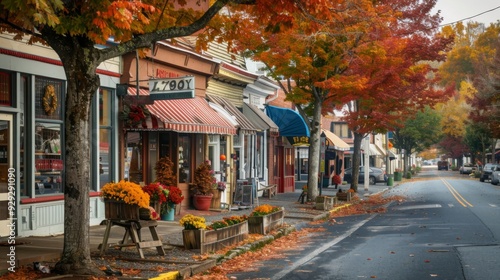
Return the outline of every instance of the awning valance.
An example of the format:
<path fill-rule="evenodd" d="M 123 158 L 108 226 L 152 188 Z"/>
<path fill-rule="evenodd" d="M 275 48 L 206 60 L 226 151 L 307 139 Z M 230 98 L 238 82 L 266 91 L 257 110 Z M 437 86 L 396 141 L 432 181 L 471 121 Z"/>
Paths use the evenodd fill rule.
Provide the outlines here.
<path fill-rule="evenodd" d="M 333 132 L 323 129 L 322 128 L 322 132 L 325 134 L 327 142 L 326 144 L 327 148 L 331 147 L 336 150 L 341 151 L 348 151 L 350 150 L 350 146 L 344 141 L 335 134 Z"/>
<path fill-rule="evenodd" d="M 279 136 L 305 136 L 310 137 L 310 132 L 308 127 L 306 123 L 302 117 L 295 111 L 287 108 L 283 108 L 267 105 L 266 108 L 266 113 L 269 117 L 279 128 Z"/>
<path fill-rule="evenodd" d="M 395 154 L 391 151 L 387 151 L 389 152 L 389 159 L 392 160 L 396 159 L 397 158 Z"/>
<path fill-rule="evenodd" d="M 254 134 L 262 129 L 257 128 L 239 109 L 228 100 L 223 97 L 212 95 L 207 95 L 208 100 L 217 104 L 223 107 L 230 115 L 234 117 L 239 126 L 240 132 L 244 134 Z"/>
<path fill-rule="evenodd" d="M 279 134 L 279 129 L 277 125 L 261 110 L 255 106 L 245 103 L 243 103 L 243 114 L 251 121 L 257 126 L 263 129 L 269 129 L 269 132 L 271 136 L 278 136 Z"/>
<path fill-rule="evenodd" d="M 152 116 L 146 121 L 147 127 L 137 128 L 134 130 L 164 130 L 189 133 L 232 135 L 236 135 L 236 128 L 211 108 L 205 99 L 195 96 L 194 98 L 184 99 L 160 100 L 155 100 L 153 104 L 146 105 Z M 129 86 L 128 91 L 128 95 L 136 95 L 136 89 Z M 139 95 L 149 95 L 149 90 L 139 89 Z"/>

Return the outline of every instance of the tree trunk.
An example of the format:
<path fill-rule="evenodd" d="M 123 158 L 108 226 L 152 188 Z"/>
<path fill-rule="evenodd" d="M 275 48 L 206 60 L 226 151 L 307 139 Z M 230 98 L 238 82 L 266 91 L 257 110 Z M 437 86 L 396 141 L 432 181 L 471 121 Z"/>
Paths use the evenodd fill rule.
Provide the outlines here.
<path fill-rule="evenodd" d="M 90 253 L 89 229 L 90 219 L 89 191 L 91 187 L 90 180 L 90 169 L 91 163 L 90 150 L 91 144 L 89 143 L 90 135 L 89 125 L 90 121 L 90 110 L 92 97 L 97 91 L 100 84 L 99 77 L 96 73 L 97 63 L 92 63 L 92 57 L 87 53 L 77 51 L 82 49 L 76 47 L 74 52 L 67 55 L 59 55 L 64 64 L 67 81 L 67 91 L 65 101 L 64 137 L 65 153 L 65 159 L 64 208 L 64 245 L 61 259 L 56 265 L 56 271 L 61 273 L 90 274 L 95 275 L 100 272 L 92 263 Z"/>
<path fill-rule="evenodd" d="M 310 201 L 314 201 L 318 195 L 320 190 L 317 188 L 322 186 L 318 182 L 321 175 L 319 163 L 320 163 L 320 145 L 321 125 L 322 117 L 321 113 L 322 107 L 322 102 L 320 102 L 315 99 L 314 103 L 314 109 L 312 119 L 310 123 L 309 158 L 309 166 L 308 173 L 309 171 L 308 182 L 308 197 Z"/>
<path fill-rule="evenodd" d="M 361 144 L 364 137 L 363 135 L 355 132 L 353 132 L 354 136 L 354 144 L 352 172 L 351 171 L 352 176 L 351 189 L 352 189 L 356 192 L 358 192 L 358 183 L 360 164 L 360 156 Z"/>

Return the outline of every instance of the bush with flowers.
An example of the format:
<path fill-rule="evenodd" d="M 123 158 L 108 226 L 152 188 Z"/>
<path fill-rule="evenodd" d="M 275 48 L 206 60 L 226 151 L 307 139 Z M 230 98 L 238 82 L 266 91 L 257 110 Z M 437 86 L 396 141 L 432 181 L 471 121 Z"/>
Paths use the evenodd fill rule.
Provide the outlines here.
<path fill-rule="evenodd" d="M 336 186 L 342 184 L 342 181 L 340 176 L 336 174 L 332 177 L 332 183 Z"/>
<path fill-rule="evenodd" d="M 226 183 L 222 181 L 219 181 L 217 184 L 217 190 L 222 191 L 224 191 L 226 188 Z"/>
<path fill-rule="evenodd" d="M 166 186 L 165 188 L 168 193 L 166 200 L 166 203 L 161 204 L 161 214 L 165 214 L 169 212 L 173 209 L 175 204 L 179 204 L 183 201 L 184 197 L 181 190 L 176 186 Z"/>
<path fill-rule="evenodd" d="M 187 214 L 181 218 L 179 222 L 181 226 L 183 226 L 185 230 L 203 229 L 207 228 L 205 219 L 204 217 L 196 216 L 191 214 Z"/>
<path fill-rule="evenodd" d="M 260 216 L 264 216 L 282 210 L 282 208 L 280 207 L 264 204 L 265 205 L 261 205 L 255 208 L 254 209 L 250 215 L 251 217 Z"/>
<path fill-rule="evenodd" d="M 150 198 L 150 203 L 158 202 L 158 203 L 162 204 L 167 202 L 167 198 L 169 194 L 169 192 L 164 185 L 158 182 L 154 182 L 142 187 L 143 191 L 149 194 Z"/>
<path fill-rule="evenodd" d="M 137 205 L 142 208 L 148 208 L 150 204 L 150 198 L 148 194 L 144 192 L 140 185 L 128 181 L 122 180 L 118 182 L 111 182 L 104 185 L 101 189 L 100 196 L 104 199 L 114 200 L 118 201 L 122 201 L 128 204 L 133 204 Z"/>

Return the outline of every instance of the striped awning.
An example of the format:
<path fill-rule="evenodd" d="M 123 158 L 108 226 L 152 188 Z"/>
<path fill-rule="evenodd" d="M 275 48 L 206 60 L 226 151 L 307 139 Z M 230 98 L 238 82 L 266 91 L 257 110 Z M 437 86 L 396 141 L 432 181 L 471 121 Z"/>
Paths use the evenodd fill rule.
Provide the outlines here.
<path fill-rule="evenodd" d="M 273 136 L 279 136 L 279 129 L 277 125 L 261 110 L 254 105 L 243 103 L 243 114 L 255 124 L 265 129 L 269 129 L 270 135 Z"/>
<path fill-rule="evenodd" d="M 240 110 L 227 99 L 223 97 L 212 95 L 207 94 L 208 100 L 217 104 L 221 106 L 233 117 L 234 117 L 239 126 L 239 129 L 242 134 L 256 134 L 256 132 L 261 130 L 254 125 Z"/>
<path fill-rule="evenodd" d="M 211 108 L 205 99 L 195 96 L 194 98 L 184 99 L 160 100 L 155 100 L 153 104 L 145 105 L 151 114 L 146 121 L 147 124 L 133 130 L 163 130 L 190 133 L 233 135 L 237 134 L 236 128 L 224 118 Z M 136 89 L 129 86 L 128 91 L 128 95 L 136 95 Z M 149 91 L 144 89 L 139 89 L 139 95 L 149 95 Z"/>

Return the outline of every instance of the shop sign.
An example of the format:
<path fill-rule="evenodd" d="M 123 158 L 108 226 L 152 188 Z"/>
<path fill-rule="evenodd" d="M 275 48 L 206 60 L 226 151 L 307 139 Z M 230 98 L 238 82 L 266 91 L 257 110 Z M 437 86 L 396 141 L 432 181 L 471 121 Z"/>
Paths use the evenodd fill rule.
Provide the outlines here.
<path fill-rule="evenodd" d="M 189 98 L 194 98 L 195 94 L 195 83 L 194 76 L 187 76 L 183 77 L 172 78 L 156 79 L 151 79 L 149 82 L 150 95 L 151 99 L 156 100 L 184 99 Z"/>

